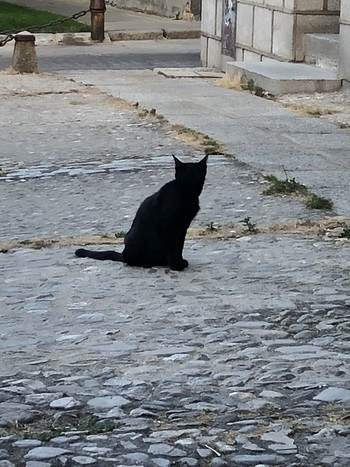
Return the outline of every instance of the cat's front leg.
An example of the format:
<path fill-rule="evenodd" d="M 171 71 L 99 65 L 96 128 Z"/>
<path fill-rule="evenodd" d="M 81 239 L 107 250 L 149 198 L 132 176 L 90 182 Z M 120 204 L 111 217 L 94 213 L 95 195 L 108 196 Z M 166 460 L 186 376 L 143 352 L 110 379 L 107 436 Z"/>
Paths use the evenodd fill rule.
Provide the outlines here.
<path fill-rule="evenodd" d="M 184 270 L 188 265 L 188 261 L 184 260 L 182 257 L 181 252 L 179 255 L 178 251 L 171 251 L 167 256 L 167 261 L 169 266 L 171 270 L 180 271 Z"/>
<path fill-rule="evenodd" d="M 180 250 L 180 254 L 177 250 L 177 252 L 173 252 L 169 253 L 167 258 L 170 269 L 174 270 L 181 271 L 189 266 L 189 265 L 188 261 L 182 258 L 182 253 Z"/>
<path fill-rule="evenodd" d="M 184 268 L 186 268 L 190 265 L 189 264 L 187 260 L 182 258 L 182 262 L 184 266 Z"/>
<path fill-rule="evenodd" d="M 187 268 L 189 265 L 188 261 L 185 259 L 184 259 L 182 255 L 183 251 L 186 234 L 187 230 L 186 230 L 180 234 L 178 241 L 178 255 L 180 256 L 182 264 L 183 264 L 184 268 Z"/>
<path fill-rule="evenodd" d="M 174 238 L 170 244 L 170 246 L 167 257 L 169 267 L 173 270 L 181 271 L 186 268 L 187 268 L 189 264 L 187 260 L 183 259 L 182 254 L 185 238 L 186 230 L 181 232 L 178 236 Z"/>

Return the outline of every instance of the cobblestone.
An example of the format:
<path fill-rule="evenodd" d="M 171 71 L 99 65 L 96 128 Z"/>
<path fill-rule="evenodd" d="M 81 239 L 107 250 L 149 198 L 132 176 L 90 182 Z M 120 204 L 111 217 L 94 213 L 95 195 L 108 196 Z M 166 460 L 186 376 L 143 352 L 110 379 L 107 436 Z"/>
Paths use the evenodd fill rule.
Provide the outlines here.
<path fill-rule="evenodd" d="M 334 444 L 345 449 L 347 422 L 342 420 L 348 385 L 347 343 L 350 335 L 344 328 L 347 322 L 349 270 L 342 243 L 289 236 L 259 236 L 254 236 L 243 246 L 237 241 L 189 241 L 186 250 L 192 268 L 183 274 L 157 269 L 146 271 L 105 262 L 102 266 L 90 266 L 63 249 L 21 250 L 1 257 L 1 269 L 11 286 L 3 303 L 1 351 L 3 358 L 0 394 L 6 401 L 1 403 L 3 416 L 19 421 L 22 431 L 3 422 L 1 443 L 10 453 L 25 427 L 31 427 L 31 435 L 36 441 L 49 431 L 54 437 L 47 443 L 50 448 L 58 445 L 69 451 L 64 455 L 73 458 L 87 455 L 104 466 L 114 458 L 129 465 L 160 465 L 151 459 L 163 456 L 164 465 L 176 457 L 183 457 L 186 465 L 197 465 L 220 454 L 220 459 L 229 465 L 282 464 L 308 465 L 311 456 L 320 464 Z M 100 420 L 115 420 L 118 426 L 110 432 L 91 439 L 84 427 L 84 417 L 94 415 Z M 32 273 L 45 257 L 53 264 L 58 256 L 61 270 L 58 276 L 36 278 Z M 28 460 L 38 453 L 45 456 L 59 451 L 38 451 L 17 443 L 13 456 L 18 462 L 23 452 L 29 452 Z M 104 314 L 104 322 L 81 322 L 75 318 L 86 309 Z M 309 333 L 304 341 L 293 337 L 288 316 Z M 63 393 L 80 404 L 74 407 L 52 404 Z M 326 340 L 318 340 L 323 334 L 314 324 L 325 320 L 330 323 Z M 323 430 L 328 425 L 327 443 L 320 443 L 315 435 Z M 301 282 L 295 270 L 306 269 L 308 277 Z M 341 299 L 337 300 L 327 286 L 332 281 Z M 138 284 L 131 297 L 128 291 L 133 283 Z M 299 461 L 297 455 L 305 456 L 305 462 Z M 276 257 L 283 258 L 283 263 L 276 263 Z M 347 465 L 340 457 L 338 465 Z M 248 437 L 239 434 L 243 428 Z M 57 336 L 68 338 L 62 342 Z M 311 440 L 305 444 L 305 435 Z M 335 269 L 339 277 L 334 280 Z"/>
<path fill-rule="evenodd" d="M 286 465 L 293 466 L 348 465 L 349 348 L 350 330 L 348 319 L 350 270 L 348 258 L 349 242 L 326 233 L 273 231 L 228 238 L 209 238 L 210 229 L 220 224 L 235 230 L 244 216 L 271 225 L 303 219 L 312 223 L 320 214 L 312 214 L 295 199 L 262 196 L 264 181 L 258 170 L 230 155 L 211 155 L 206 186 L 201 199 L 202 209 L 194 225 L 203 229 L 206 235 L 188 238 L 184 250 L 191 267 L 180 274 L 164 268 L 140 269 L 107 262 L 100 263 L 76 258 L 73 254 L 79 234 L 100 235 L 127 229 L 140 201 L 172 176 L 171 153 L 185 159 L 201 156 L 203 151 L 184 142 L 166 121 L 139 117 L 138 110 L 93 88 L 57 77 L 0 75 L 2 109 L 6 119 L 0 127 L 3 150 L 0 179 L 0 198 L 7 222 L 1 222 L 0 233 L 3 244 L 34 238 L 71 237 L 71 245 L 57 244 L 49 248 L 9 247 L 7 253 L 0 255 L 1 286 L 0 301 L 0 466 L 33 467 L 92 465 L 104 466 L 200 466 Z"/>

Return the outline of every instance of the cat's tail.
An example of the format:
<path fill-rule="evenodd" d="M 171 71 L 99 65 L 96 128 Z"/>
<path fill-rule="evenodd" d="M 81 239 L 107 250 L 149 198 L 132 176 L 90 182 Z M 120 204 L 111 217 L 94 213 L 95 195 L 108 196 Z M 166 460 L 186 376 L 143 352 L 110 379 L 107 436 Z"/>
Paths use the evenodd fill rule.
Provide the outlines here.
<path fill-rule="evenodd" d="M 113 251 L 95 251 L 87 250 L 83 248 L 82 248 L 75 250 L 75 255 L 78 257 L 86 257 L 90 258 L 104 261 L 105 260 L 109 260 L 121 262 L 125 262 L 123 260 L 122 253 L 117 252 Z"/>

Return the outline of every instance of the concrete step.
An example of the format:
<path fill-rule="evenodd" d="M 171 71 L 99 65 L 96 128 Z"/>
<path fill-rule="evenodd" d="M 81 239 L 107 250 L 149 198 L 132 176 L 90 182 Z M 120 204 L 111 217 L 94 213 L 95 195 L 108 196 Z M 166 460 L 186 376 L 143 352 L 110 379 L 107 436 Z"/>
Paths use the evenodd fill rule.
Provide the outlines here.
<path fill-rule="evenodd" d="M 242 84 L 246 84 L 250 81 L 254 86 L 258 86 L 271 94 L 276 95 L 291 93 L 316 92 L 326 92 L 339 90 L 341 86 L 341 81 L 337 78 L 337 74 L 335 70 L 331 70 L 323 69 L 305 64 L 273 61 L 263 62 L 242 62 L 236 61 L 227 63 L 226 73 L 231 80 L 235 80 L 240 79 Z"/>
<path fill-rule="evenodd" d="M 305 34 L 305 45 L 306 49 L 305 62 L 309 64 L 315 65 L 319 67 L 331 69 L 336 69 L 338 64 L 339 34 Z"/>

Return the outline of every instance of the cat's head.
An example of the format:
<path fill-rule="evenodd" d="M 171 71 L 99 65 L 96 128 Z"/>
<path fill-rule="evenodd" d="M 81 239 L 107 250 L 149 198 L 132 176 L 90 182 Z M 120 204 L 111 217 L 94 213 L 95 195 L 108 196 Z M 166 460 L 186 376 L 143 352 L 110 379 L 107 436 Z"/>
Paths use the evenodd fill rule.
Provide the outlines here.
<path fill-rule="evenodd" d="M 173 155 L 175 163 L 175 180 L 180 183 L 187 186 L 188 188 L 192 188 L 200 193 L 203 187 L 206 175 L 207 169 L 207 165 L 208 155 L 204 157 L 201 161 L 197 162 L 192 162 L 186 163 L 181 161 Z"/>

